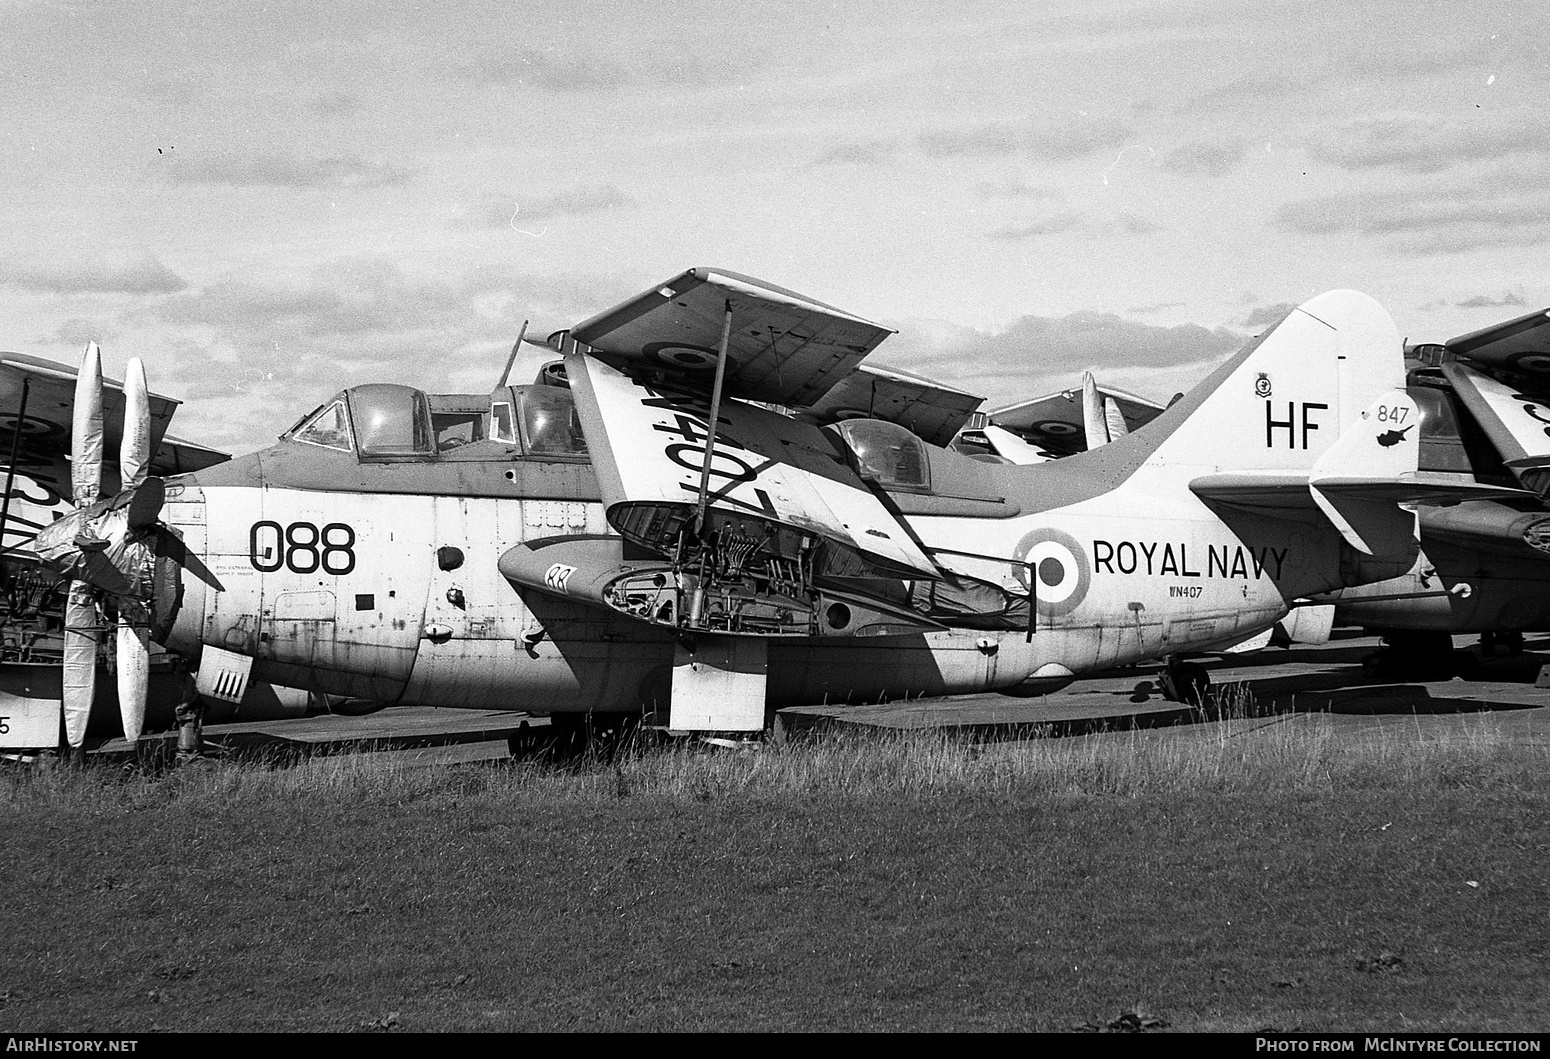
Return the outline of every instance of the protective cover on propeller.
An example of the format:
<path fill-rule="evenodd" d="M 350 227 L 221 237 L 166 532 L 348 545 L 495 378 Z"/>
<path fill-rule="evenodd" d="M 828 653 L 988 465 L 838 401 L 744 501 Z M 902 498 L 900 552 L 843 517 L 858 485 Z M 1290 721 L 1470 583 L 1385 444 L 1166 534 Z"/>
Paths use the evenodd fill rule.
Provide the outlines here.
<path fill-rule="evenodd" d="M 100 499 L 103 451 L 103 391 L 100 350 L 90 343 L 76 380 L 73 411 L 71 476 L 76 511 L 41 529 L 33 545 L 41 561 L 70 581 L 65 613 L 63 703 L 67 739 L 72 748 L 82 749 L 94 695 L 98 646 L 105 627 L 98 604 L 107 604 L 114 614 L 118 692 L 125 739 L 135 743 L 142 729 L 148 685 L 150 625 L 159 535 L 158 517 L 165 493 L 161 479 L 147 477 L 152 441 L 150 404 L 143 365 L 137 358 L 130 361 L 124 389 L 124 412 L 119 459 L 122 490 L 113 497 Z"/>

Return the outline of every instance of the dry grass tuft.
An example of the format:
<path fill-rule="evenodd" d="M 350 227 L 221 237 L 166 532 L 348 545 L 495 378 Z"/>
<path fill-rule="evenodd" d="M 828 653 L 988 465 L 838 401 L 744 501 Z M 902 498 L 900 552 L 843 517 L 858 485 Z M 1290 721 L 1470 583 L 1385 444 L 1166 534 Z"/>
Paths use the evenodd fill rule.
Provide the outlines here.
<path fill-rule="evenodd" d="M 964 741 L 942 733 L 842 730 L 755 750 L 731 751 L 688 740 L 568 763 L 517 761 L 495 765 L 430 767 L 407 765 L 390 754 L 349 754 L 299 760 L 284 769 L 232 762 L 155 777 L 122 774 L 108 770 L 13 772 L 0 781 L 0 807 L 38 801 L 85 810 L 160 805 L 187 799 L 209 808 L 263 805 L 353 806 L 367 803 L 481 799 L 603 802 L 645 797 L 688 803 L 731 802 L 801 796 L 915 797 L 944 793 L 998 797 L 1039 795 L 1125 797 L 1191 793 L 1318 792 L 1393 789 L 1522 791 L 1536 789 L 1550 762 L 1550 747 L 1510 740 L 1493 714 L 1462 714 L 1449 723 L 1421 728 L 1402 721 L 1358 730 L 1338 729 L 1328 715 L 1253 716 L 1251 705 L 1225 721 L 1170 729 L 992 743 Z"/>

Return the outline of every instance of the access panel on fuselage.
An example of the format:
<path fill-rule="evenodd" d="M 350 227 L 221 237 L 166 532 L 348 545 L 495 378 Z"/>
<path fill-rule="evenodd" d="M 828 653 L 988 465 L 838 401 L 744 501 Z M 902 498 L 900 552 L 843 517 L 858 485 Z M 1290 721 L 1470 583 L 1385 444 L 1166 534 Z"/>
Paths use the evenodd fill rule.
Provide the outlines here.
<path fill-rule="evenodd" d="M 401 691 L 411 672 L 422 629 L 428 580 L 435 565 L 430 497 L 229 487 L 207 489 L 209 563 L 226 590 L 212 595 L 203 641 L 280 664 L 369 677 L 380 697 Z"/>
<path fill-rule="evenodd" d="M 562 498 L 505 499 L 445 496 L 434 498 L 433 553 L 437 556 L 428 586 L 425 633 L 403 701 L 431 705 L 548 711 L 589 709 L 607 711 L 637 708 L 642 686 L 656 668 L 671 669 L 670 637 L 597 608 L 520 591 L 499 574 L 498 557 L 516 544 L 545 537 L 605 533 L 608 527 L 600 503 Z"/>

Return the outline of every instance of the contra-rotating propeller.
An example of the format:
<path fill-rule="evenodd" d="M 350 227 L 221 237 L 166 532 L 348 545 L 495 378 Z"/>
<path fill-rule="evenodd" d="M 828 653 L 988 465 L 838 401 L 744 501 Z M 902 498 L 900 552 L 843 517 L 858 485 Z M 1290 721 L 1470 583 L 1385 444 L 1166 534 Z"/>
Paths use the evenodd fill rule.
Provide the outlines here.
<path fill-rule="evenodd" d="M 100 499 L 103 444 L 101 351 L 89 342 L 77 377 L 73 413 L 71 472 L 75 511 L 39 531 L 34 547 L 43 563 L 70 580 L 66 603 L 63 663 L 63 706 L 67 739 L 74 754 L 81 754 L 94 693 L 99 635 L 106 627 L 99 613 L 99 603 L 109 603 L 115 613 L 118 696 L 126 741 L 136 743 L 143 725 L 148 687 L 150 624 L 159 515 L 164 495 L 163 480 L 148 476 L 151 431 L 148 392 L 142 361 L 130 359 L 124 384 L 125 408 L 120 455 L 121 492 L 110 498 Z"/>

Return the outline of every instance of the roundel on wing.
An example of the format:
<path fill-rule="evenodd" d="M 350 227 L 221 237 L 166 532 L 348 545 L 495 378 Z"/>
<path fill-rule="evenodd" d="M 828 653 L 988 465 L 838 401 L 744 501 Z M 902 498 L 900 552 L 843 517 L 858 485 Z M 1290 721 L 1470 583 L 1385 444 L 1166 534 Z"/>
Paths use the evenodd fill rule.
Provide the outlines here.
<path fill-rule="evenodd" d="M 1052 437 L 1069 437 L 1079 433 L 1080 429 L 1077 425 L 1067 421 L 1059 420 L 1035 422 L 1029 429 L 1033 432 Z"/>
<path fill-rule="evenodd" d="M 8 434 L 17 433 L 29 438 L 51 437 L 66 433 L 63 425 L 39 418 L 28 416 L 19 419 L 14 412 L 0 413 L 0 431 Z"/>
<path fill-rule="evenodd" d="M 718 354 L 716 350 L 670 342 L 648 343 L 641 351 L 654 360 L 682 369 L 694 371 L 714 369 Z"/>
<path fill-rule="evenodd" d="M 1090 583 L 1090 566 L 1084 551 L 1073 537 L 1058 530 L 1046 528 L 1032 531 L 1023 537 L 1014 551 L 1014 558 L 1025 566 L 1020 567 L 1017 576 L 1024 587 L 1028 587 L 1028 571 L 1032 571 L 1039 614 L 1049 617 L 1063 616 L 1074 610 L 1085 599 Z"/>
<path fill-rule="evenodd" d="M 1545 375 L 1550 374 L 1550 351 L 1529 351 L 1512 355 L 1507 358 L 1508 364 L 1513 370 L 1534 375 Z"/>

